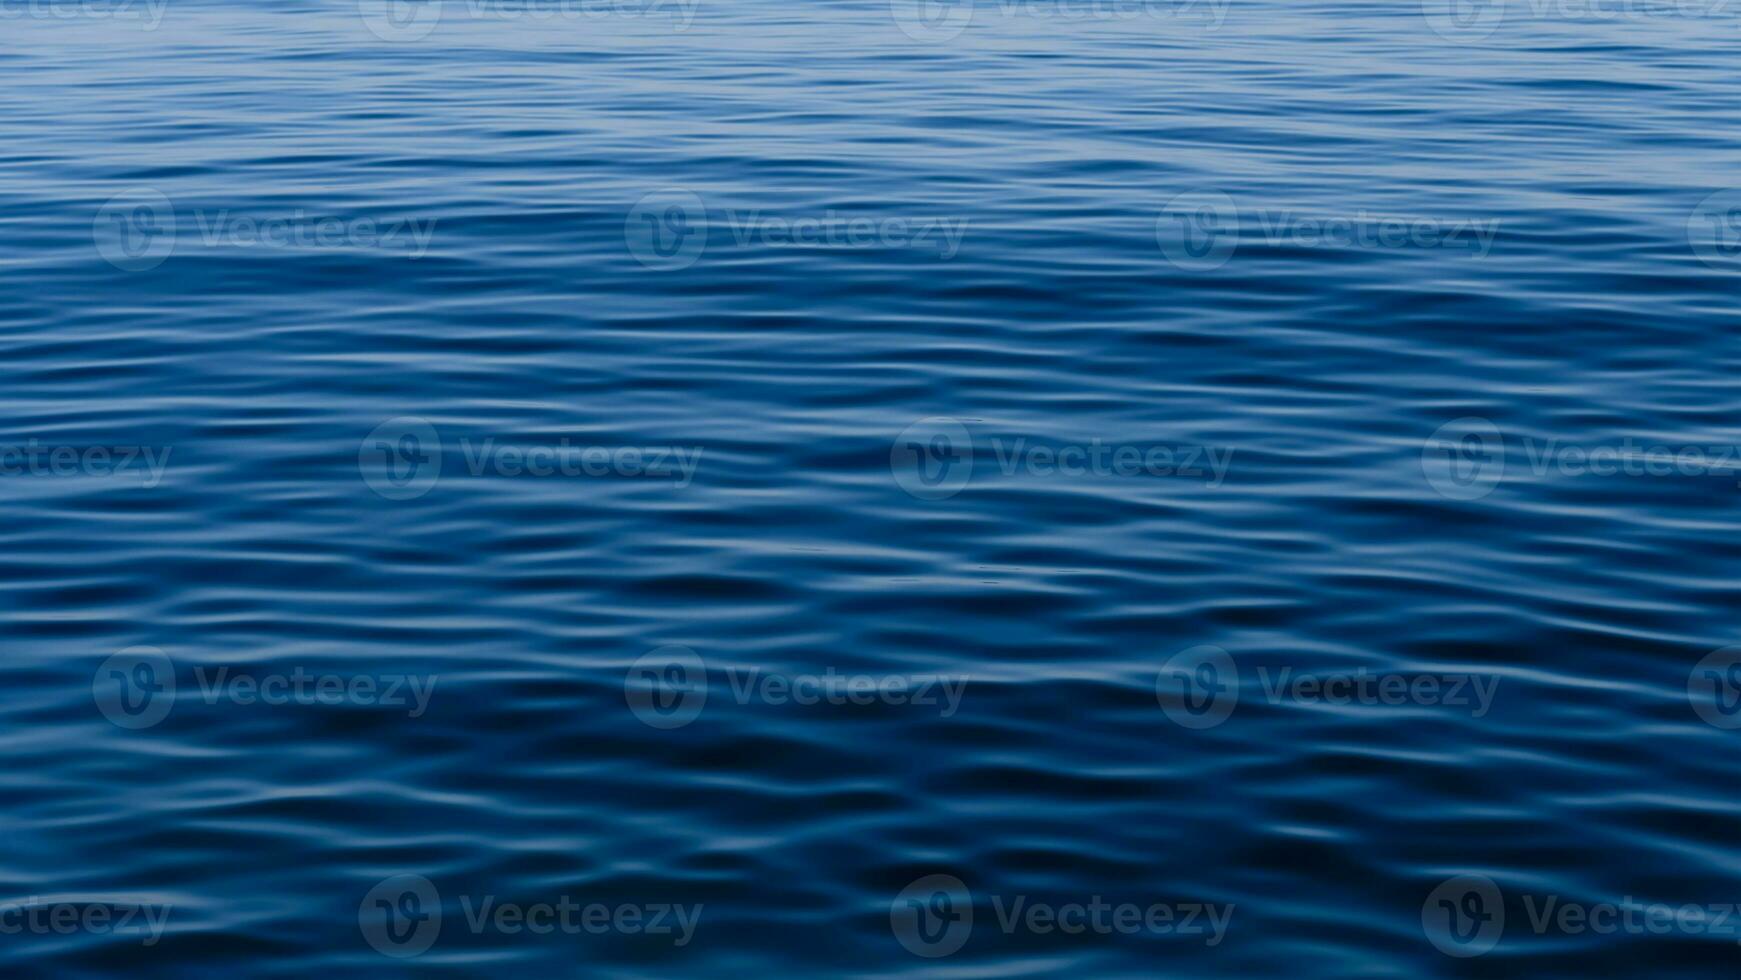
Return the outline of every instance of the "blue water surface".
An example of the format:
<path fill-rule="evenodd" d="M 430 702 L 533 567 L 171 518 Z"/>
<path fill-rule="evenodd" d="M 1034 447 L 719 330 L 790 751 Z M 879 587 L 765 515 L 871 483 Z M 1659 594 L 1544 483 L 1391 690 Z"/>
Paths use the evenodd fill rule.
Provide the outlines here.
<path fill-rule="evenodd" d="M 1686 977 L 1732 976 L 1741 955 L 1741 861 L 1741 452 L 1741 12 L 1712 1 L 1450 0 L 447 0 L 7 0 L 0 11 L 0 221 L 0 971 L 18 977 Z"/>

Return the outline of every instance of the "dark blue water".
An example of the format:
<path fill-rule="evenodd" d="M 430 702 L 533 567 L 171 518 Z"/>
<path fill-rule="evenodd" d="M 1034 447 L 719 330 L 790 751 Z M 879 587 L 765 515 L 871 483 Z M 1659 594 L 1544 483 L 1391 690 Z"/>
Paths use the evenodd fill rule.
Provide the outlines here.
<path fill-rule="evenodd" d="M 1714 4 L 1315 2 L 911 5 L 883 0 L 386 5 L 335 0 L 0 3 L 0 617 L 0 963 L 9 977 L 459 976 L 1707 977 L 1732 975 L 1740 955 L 1741 708 L 1737 493 L 1741 472 L 1741 17 Z"/>

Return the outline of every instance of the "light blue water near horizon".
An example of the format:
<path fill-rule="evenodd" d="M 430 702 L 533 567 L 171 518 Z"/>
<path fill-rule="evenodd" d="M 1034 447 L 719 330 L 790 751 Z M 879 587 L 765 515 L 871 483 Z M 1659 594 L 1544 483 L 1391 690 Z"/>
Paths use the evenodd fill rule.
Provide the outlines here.
<path fill-rule="evenodd" d="M 1741 931 L 1535 925 L 1541 905 L 1741 903 L 1737 532 L 1741 270 L 1741 18 L 1720 5 L 1364 2 L 910 6 L 868 1 L 401 6 L 320 0 L 0 5 L 0 611 L 7 639 L 0 677 L 0 962 L 8 976 L 938 976 L 1711 977 L 1734 971 Z M 1232 907 L 1224 936 L 1153 927 L 1068 932 L 1006 917 L 1031 906 Z M 561 903 L 702 908 L 687 938 L 625 924 L 530 933 L 476 910 Z M 865 676 L 885 694 L 797 705 L 766 677 Z M 91 924 L 88 910 L 163 911 L 160 934 Z M 1332 697 L 1298 681 L 1410 685 L 1402 699 Z M 78 909 L 76 928 L 33 927 L 29 909 Z M 926 682 L 936 704 L 885 693 Z"/>

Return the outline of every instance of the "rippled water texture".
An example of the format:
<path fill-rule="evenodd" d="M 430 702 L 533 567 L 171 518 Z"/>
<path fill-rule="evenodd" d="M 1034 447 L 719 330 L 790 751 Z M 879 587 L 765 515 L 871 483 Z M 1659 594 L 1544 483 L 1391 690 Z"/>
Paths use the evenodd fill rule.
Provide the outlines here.
<path fill-rule="evenodd" d="M 1697 4 L 1228 0 L 913 5 L 869 0 L 386 4 L 337 0 L 6 0 L 0 8 L 0 592 L 0 964 L 9 977 L 453 976 L 1712 977 L 1741 959 L 1741 913 L 1721 928 L 1583 927 L 1541 907 L 1741 902 L 1741 630 L 1736 622 L 1741 256 L 1741 11 Z M 691 932 L 650 928 L 663 907 L 698 911 Z M 1136 910 L 1073 930 L 1072 904 Z M 540 905 L 602 909 L 552 926 Z"/>

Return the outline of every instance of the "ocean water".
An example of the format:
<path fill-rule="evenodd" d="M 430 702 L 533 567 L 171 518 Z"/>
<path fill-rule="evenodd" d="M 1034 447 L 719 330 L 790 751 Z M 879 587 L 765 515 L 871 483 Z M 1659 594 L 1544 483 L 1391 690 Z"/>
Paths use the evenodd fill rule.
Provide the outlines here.
<path fill-rule="evenodd" d="M 1741 346 L 1741 11 L 1703 0 L 1017 2 L 338 0 L 7 0 L 0 5 L 0 840 L 0 966 L 11 977 L 456 976 L 1719 977 L 1741 960 L 1741 577 Z"/>

